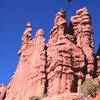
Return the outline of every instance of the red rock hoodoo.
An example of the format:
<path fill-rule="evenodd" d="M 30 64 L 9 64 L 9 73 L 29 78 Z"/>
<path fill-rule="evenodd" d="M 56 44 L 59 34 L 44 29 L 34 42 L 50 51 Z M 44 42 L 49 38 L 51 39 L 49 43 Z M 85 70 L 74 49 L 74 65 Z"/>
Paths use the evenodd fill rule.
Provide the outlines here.
<path fill-rule="evenodd" d="M 93 32 L 91 22 L 91 18 L 89 13 L 87 9 L 84 7 L 84 8 L 77 11 L 75 16 L 72 17 L 71 20 L 73 27 L 74 33 L 74 37 L 75 35 L 77 45 L 82 48 L 83 51 L 86 57 L 87 63 L 87 73 L 91 75 L 93 75 L 94 69 L 94 45 Z"/>
<path fill-rule="evenodd" d="M 66 28 L 67 24 L 64 17 L 62 20 L 61 16 L 62 17 L 61 15 L 65 16 L 65 12 L 63 8 L 58 14 L 57 14 L 55 19 L 59 18 L 58 22 L 56 22 L 60 24 L 57 25 L 56 23 L 55 25 L 50 34 L 50 38 L 48 43 L 47 46 L 47 64 L 48 82 L 48 94 L 52 95 L 57 93 L 69 92 L 73 92 L 77 91 L 75 86 L 76 84 L 75 82 L 82 78 L 83 81 L 84 77 L 83 72 L 81 71 L 85 66 L 85 59 L 84 54 L 81 48 L 78 47 L 74 42 L 74 37 L 64 31 Z"/>
<path fill-rule="evenodd" d="M 45 91 L 46 77 L 45 71 L 47 70 L 45 68 L 46 64 L 46 59 L 45 52 L 46 54 L 45 48 L 45 44 L 44 42 L 45 40 L 43 36 L 44 34 L 43 30 L 39 29 L 36 33 L 36 34 L 35 38 L 31 37 L 31 34 L 32 28 L 30 23 L 28 23 L 26 27 L 26 29 L 23 35 L 22 40 L 22 46 L 18 53 L 20 56 L 20 61 L 19 61 L 17 69 L 13 77 L 12 78 L 11 82 L 9 83 L 7 91 L 5 100 L 28 100 L 30 97 L 35 96 L 44 96 Z"/>
<path fill-rule="evenodd" d="M 87 76 L 89 76 L 93 78 L 99 78 L 100 80 L 100 46 L 96 55 L 94 53 L 94 44 L 93 31 L 91 21 L 91 17 L 86 7 L 76 11 L 76 15 L 71 17 L 71 23 L 69 27 L 66 18 L 66 13 L 64 9 L 62 9 L 56 14 L 54 22 L 54 25 L 50 33 L 50 38 L 47 44 L 45 42 L 43 29 L 39 29 L 36 33 L 35 37 L 32 37 L 32 27 L 29 21 L 28 23 L 27 23 L 25 32 L 23 33 L 22 42 L 22 46 L 18 53 L 20 57 L 20 59 L 16 70 L 10 82 L 7 87 L 7 90 L 4 85 L 0 85 L 0 100 L 29 100 L 33 97 L 37 97 L 37 96 L 41 98 L 45 96 L 46 94 L 52 97 L 42 100 L 80 100 L 78 99 L 72 99 L 76 96 L 80 89 L 81 84 L 82 84 Z"/>

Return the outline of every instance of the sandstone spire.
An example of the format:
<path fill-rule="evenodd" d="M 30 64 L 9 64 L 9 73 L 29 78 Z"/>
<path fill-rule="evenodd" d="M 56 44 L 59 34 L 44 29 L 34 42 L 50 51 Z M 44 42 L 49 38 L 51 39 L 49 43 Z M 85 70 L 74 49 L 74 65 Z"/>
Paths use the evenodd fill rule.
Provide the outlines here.
<path fill-rule="evenodd" d="M 54 22 L 54 26 L 50 33 L 51 33 L 51 37 L 54 37 L 56 34 L 57 32 L 57 36 L 58 35 L 57 31 L 59 30 L 63 31 L 62 32 L 58 34 L 66 34 L 68 31 L 68 25 L 66 19 L 66 13 L 64 9 L 63 8 L 56 14 Z"/>
<path fill-rule="evenodd" d="M 66 17 L 66 13 L 64 9 L 62 8 L 56 15 L 54 23 L 54 26 L 58 27 L 61 26 L 65 26 L 66 27 L 67 26 Z"/>
<path fill-rule="evenodd" d="M 29 39 L 30 41 L 32 34 L 31 36 L 32 28 L 30 21 L 29 20 L 26 26 L 25 32 L 23 34 L 22 40 L 22 44 L 26 44 L 28 41 Z"/>
<path fill-rule="evenodd" d="M 72 26 L 73 24 L 74 35 L 76 38 L 76 42 L 79 47 L 81 47 L 84 52 L 85 56 L 86 54 L 87 64 L 87 73 L 91 75 L 93 75 L 94 69 L 94 45 L 93 32 L 91 22 L 91 18 L 89 13 L 87 9 L 88 8 L 83 7 L 85 8 L 79 9 L 81 10 L 76 11 L 76 15 L 71 18 Z"/>
<path fill-rule="evenodd" d="M 65 33 L 64 29 L 68 29 L 66 20 L 64 14 L 65 14 L 63 8 L 61 11 L 56 14 L 54 27 L 53 28 L 51 32 L 49 41 L 47 45 L 47 60 L 48 66 L 47 64 L 48 80 L 48 94 L 51 95 L 60 93 L 64 92 L 68 92 L 77 91 L 73 86 L 75 86 L 76 87 L 74 83 L 76 82 L 74 81 L 80 79 L 80 77 L 78 78 L 78 76 L 79 75 L 75 75 L 75 73 L 79 73 L 84 68 L 85 64 L 84 54 L 82 50 L 71 40 L 74 39 L 72 35 L 68 34 L 65 34 Z M 60 26 L 62 27 L 57 27 L 57 25 Z M 62 13 L 63 11 L 63 15 Z M 74 79 L 76 78 L 78 79 Z M 72 86 L 73 88 L 72 90 Z"/>
<path fill-rule="evenodd" d="M 46 89 L 46 72 L 46 63 L 45 41 L 44 36 L 43 38 L 44 33 L 41 29 L 36 32 L 36 34 L 35 38 L 32 38 L 31 35 L 32 27 L 31 29 L 31 24 L 28 22 L 26 29 L 24 33 L 22 42 L 22 47 L 19 52 L 20 52 L 20 61 L 19 61 L 17 69 L 8 86 L 8 87 L 5 100 L 30 100 L 30 98 L 36 96 L 43 97 L 45 93 Z"/>
<path fill-rule="evenodd" d="M 22 39 L 22 46 L 20 50 L 18 51 L 18 55 L 22 55 L 21 54 L 25 49 L 26 47 L 27 49 L 28 44 L 30 41 L 31 39 L 32 41 L 32 36 L 31 31 L 32 33 L 32 27 L 30 21 L 28 21 L 27 25 L 26 23 L 26 28 L 23 34 Z"/>

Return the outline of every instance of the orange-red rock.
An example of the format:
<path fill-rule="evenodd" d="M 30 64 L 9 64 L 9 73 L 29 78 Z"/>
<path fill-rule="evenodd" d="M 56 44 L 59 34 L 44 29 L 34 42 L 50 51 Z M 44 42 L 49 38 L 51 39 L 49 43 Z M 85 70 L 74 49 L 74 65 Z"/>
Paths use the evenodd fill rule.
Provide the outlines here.
<path fill-rule="evenodd" d="M 98 93 L 95 99 L 96 100 L 100 100 L 100 93 Z"/>
<path fill-rule="evenodd" d="M 44 96 L 45 91 L 46 79 L 45 81 L 46 77 L 45 71 L 46 71 L 45 67 L 46 65 L 45 48 L 45 44 L 44 33 L 42 29 L 39 29 L 36 33 L 36 34 L 35 38 L 32 38 L 31 35 L 31 31 L 32 29 L 30 23 L 28 23 L 26 27 L 26 29 L 23 35 L 22 40 L 22 45 L 21 49 L 20 49 L 18 54 L 20 55 L 20 61 L 19 61 L 17 69 L 8 86 L 7 92 L 5 100 L 29 100 L 30 97 L 37 96 Z"/>
<path fill-rule="evenodd" d="M 31 97 L 43 97 L 48 94 L 48 98 L 43 98 L 43 100 L 81 100 L 78 93 L 80 89 L 81 84 L 83 83 L 86 77 L 91 77 L 96 78 L 100 79 L 100 47 L 94 59 L 94 44 L 93 31 L 91 23 L 91 18 L 87 8 L 83 8 L 77 11 L 75 16 L 72 17 L 70 26 L 69 27 L 66 18 L 66 13 L 64 9 L 63 8 L 55 15 L 54 25 L 50 33 L 50 38 L 47 44 L 45 42 L 43 29 L 39 29 L 36 33 L 35 37 L 32 37 L 32 27 L 29 21 L 28 23 L 27 23 L 25 31 L 23 34 L 22 39 L 22 46 L 20 50 L 18 52 L 19 57 L 20 55 L 20 59 L 18 63 L 17 69 L 14 74 L 10 82 L 7 87 L 7 90 L 4 85 L 0 85 L 0 100 L 30 100 Z M 100 99 L 99 93 L 95 99 L 98 100 Z M 95 63 L 95 68 L 94 65 L 94 61 Z"/>
<path fill-rule="evenodd" d="M 80 96 L 76 93 L 61 93 L 56 95 L 45 97 L 41 100 L 82 100 L 78 97 Z"/>
<path fill-rule="evenodd" d="M 87 9 L 87 7 L 86 9 L 85 7 L 81 9 L 76 11 L 76 15 L 71 18 L 71 22 L 73 26 L 74 34 L 74 35 L 76 38 L 76 42 L 78 46 L 82 48 L 83 51 L 86 56 L 87 64 L 87 73 L 91 75 L 95 74 L 94 73 L 94 43 L 93 32 L 91 22 L 91 18 L 89 13 Z"/>
<path fill-rule="evenodd" d="M 0 100 L 4 100 L 4 99 L 6 95 L 6 91 L 7 89 L 5 85 L 4 84 L 0 84 Z"/>
<path fill-rule="evenodd" d="M 71 35 L 66 33 L 67 32 L 63 30 L 66 29 L 67 23 L 67 22 L 61 15 L 65 16 L 65 12 L 64 9 L 60 9 L 62 10 L 56 14 L 55 21 L 58 18 L 63 20 L 57 20 L 56 23 L 54 23 L 54 26 L 50 34 L 51 34 L 50 37 L 49 41 L 47 45 L 47 60 L 48 66 L 47 64 L 48 80 L 48 94 L 51 95 L 59 93 L 68 92 L 70 92 L 77 91 L 74 82 L 75 84 L 76 79 L 75 78 L 76 75 L 77 81 L 80 77 L 75 73 L 80 73 L 81 71 L 85 66 L 85 59 L 84 54 L 81 48 L 80 48 L 75 44 L 73 40 L 75 38 Z M 64 22 L 66 24 L 61 24 Z M 57 23 L 59 23 L 59 25 L 55 24 Z M 83 77 L 84 79 L 84 74 Z M 74 88 L 75 86 L 75 90 Z M 54 28 L 55 27 L 57 28 Z"/>

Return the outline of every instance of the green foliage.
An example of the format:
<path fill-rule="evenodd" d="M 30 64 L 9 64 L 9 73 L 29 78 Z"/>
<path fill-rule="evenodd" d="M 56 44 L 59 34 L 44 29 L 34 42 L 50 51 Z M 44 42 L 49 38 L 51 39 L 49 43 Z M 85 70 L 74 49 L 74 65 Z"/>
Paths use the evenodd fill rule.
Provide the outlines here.
<path fill-rule="evenodd" d="M 93 85 L 93 82 L 91 78 L 87 78 L 83 84 L 82 85 L 80 89 L 80 91 L 84 96 L 85 97 L 91 97 L 89 96 L 93 97 L 96 96 L 96 87 L 94 83 Z"/>
<path fill-rule="evenodd" d="M 97 90 L 97 93 L 100 93 L 100 83 L 99 79 L 95 79 L 94 82 L 95 85 Z"/>
<path fill-rule="evenodd" d="M 87 78 L 81 86 L 80 89 L 80 93 L 82 93 L 85 98 L 91 97 L 95 97 L 96 95 L 96 93 L 100 92 L 100 85 L 99 81 L 95 79 L 96 80 L 90 79 L 92 78 Z"/>
<path fill-rule="evenodd" d="M 97 87 L 97 93 L 100 93 L 100 83 Z"/>
<path fill-rule="evenodd" d="M 32 98 L 31 96 L 29 100 L 40 100 L 40 97 L 36 96 L 33 96 Z"/>

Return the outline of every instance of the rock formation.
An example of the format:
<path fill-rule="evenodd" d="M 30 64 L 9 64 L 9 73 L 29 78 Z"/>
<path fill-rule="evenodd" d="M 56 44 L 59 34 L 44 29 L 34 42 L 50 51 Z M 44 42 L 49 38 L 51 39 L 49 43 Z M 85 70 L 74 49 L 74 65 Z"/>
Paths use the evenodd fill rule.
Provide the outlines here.
<path fill-rule="evenodd" d="M 77 45 L 82 48 L 83 51 L 86 57 L 87 63 L 87 73 L 91 75 L 95 74 L 94 73 L 94 45 L 93 32 L 91 22 L 91 18 L 89 13 L 87 9 L 87 8 L 84 7 L 84 8 L 77 11 L 75 17 L 74 15 L 71 19 L 72 26 L 73 24 L 74 36 L 75 36 Z"/>
<path fill-rule="evenodd" d="M 39 29 L 36 33 L 36 34 L 35 38 L 32 38 L 31 35 L 32 28 L 30 22 L 28 22 L 27 26 L 22 38 L 22 46 L 18 53 L 20 56 L 20 61 L 19 61 L 17 69 L 12 79 L 7 88 L 8 88 L 7 91 L 5 100 L 28 100 L 33 96 L 44 96 L 45 91 L 46 79 L 45 71 L 47 70 L 45 68 L 46 64 L 45 49 L 45 45 L 44 41 L 45 41 L 43 36 L 44 34 L 43 30 Z"/>
<path fill-rule="evenodd" d="M 0 84 L 0 100 L 4 100 L 4 99 L 6 95 L 6 86 L 4 84 Z"/>
<path fill-rule="evenodd" d="M 78 93 L 80 89 L 81 84 L 83 83 L 87 76 L 95 78 L 100 78 L 100 48 L 99 48 L 97 53 L 95 56 L 94 51 L 94 42 L 92 26 L 91 21 L 91 17 L 86 7 L 83 8 L 77 11 L 75 16 L 71 17 L 71 23 L 69 27 L 66 18 L 66 13 L 64 9 L 62 9 L 56 14 L 54 22 L 54 25 L 50 33 L 50 38 L 47 44 L 45 42 L 43 29 L 39 29 L 36 33 L 35 37 L 32 37 L 32 27 L 29 21 L 28 23 L 27 23 L 25 31 L 23 34 L 22 39 L 22 46 L 18 53 L 20 57 L 20 59 L 18 63 L 17 69 L 14 74 L 14 75 L 11 80 L 7 87 L 7 91 L 5 86 L 4 85 L 0 85 L 0 100 L 31 100 L 31 98 L 38 97 L 42 98 L 46 95 L 51 98 L 45 98 L 42 100 L 80 100 L 78 97 Z"/>
<path fill-rule="evenodd" d="M 61 9 L 61 11 L 57 13 L 56 18 L 55 16 L 55 21 L 54 26 L 50 34 L 50 38 L 48 43 L 47 46 L 47 58 L 48 66 L 47 64 L 48 80 L 48 94 L 52 95 L 56 93 L 71 92 L 76 91 L 74 85 L 75 87 L 75 81 L 78 81 L 78 79 L 83 79 L 84 77 L 83 72 L 81 71 L 85 66 L 85 61 L 84 54 L 81 48 L 80 48 L 73 42 L 74 37 L 69 34 L 67 34 L 65 30 L 67 25 L 67 23 L 65 19 L 66 18 L 64 9 Z M 63 19 L 62 17 L 63 14 Z"/>

